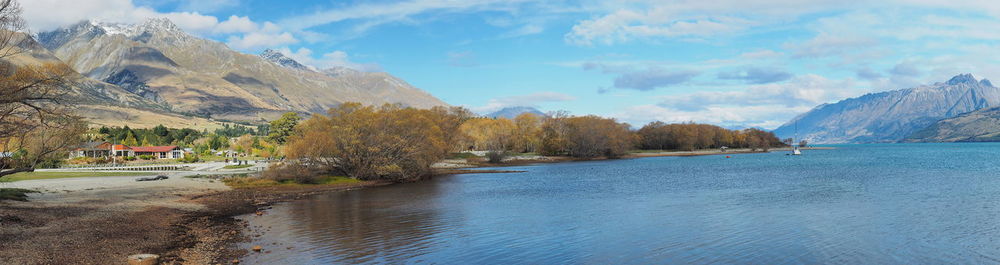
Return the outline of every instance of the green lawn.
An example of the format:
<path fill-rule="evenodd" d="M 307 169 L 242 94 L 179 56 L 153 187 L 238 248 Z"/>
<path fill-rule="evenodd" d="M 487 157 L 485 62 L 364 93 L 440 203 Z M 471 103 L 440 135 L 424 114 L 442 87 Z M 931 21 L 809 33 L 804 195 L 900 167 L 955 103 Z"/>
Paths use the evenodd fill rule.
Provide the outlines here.
<path fill-rule="evenodd" d="M 0 188 L 0 201 L 6 200 L 27 201 L 27 193 L 37 193 L 38 191 L 24 189 L 14 188 Z"/>
<path fill-rule="evenodd" d="M 122 176 L 144 176 L 155 175 L 155 173 L 129 172 L 22 172 L 0 178 L 0 182 L 9 182 L 25 180 L 50 179 L 65 178 L 88 177 L 99 177 Z"/>
<path fill-rule="evenodd" d="M 227 165 L 222 168 L 226 169 L 237 169 L 248 168 L 254 166 L 254 165 L 247 164 L 245 165 Z"/>

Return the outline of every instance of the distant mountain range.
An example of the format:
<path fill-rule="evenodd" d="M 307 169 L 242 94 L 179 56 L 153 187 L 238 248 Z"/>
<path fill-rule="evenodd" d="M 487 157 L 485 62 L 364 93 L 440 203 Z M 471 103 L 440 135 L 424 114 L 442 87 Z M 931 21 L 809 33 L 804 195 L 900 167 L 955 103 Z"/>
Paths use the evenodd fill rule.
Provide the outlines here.
<path fill-rule="evenodd" d="M 950 121 L 948 119 L 975 111 L 1000 106 L 1000 90 L 986 79 L 978 80 L 969 73 L 953 77 L 947 82 L 913 88 L 869 94 L 856 98 L 847 99 L 833 104 L 823 104 L 795 118 L 774 131 L 779 137 L 786 138 L 797 134 L 801 138 L 813 143 L 862 143 L 912 141 L 924 141 L 919 135 L 927 135 L 928 139 L 954 139 L 950 135 L 957 133 L 946 128 L 960 128 L 952 125 L 961 121 L 973 120 L 977 117 L 986 117 L 993 113 L 968 114 Z M 935 132 L 923 131 L 934 124 L 938 124 Z M 914 137 L 909 137 L 918 131 L 922 132 Z M 967 131 L 956 134 L 967 134 Z"/>
<path fill-rule="evenodd" d="M 497 111 L 484 115 L 485 117 L 494 118 L 505 118 L 512 119 L 524 113 L 530 113 L 535 114 L 541 116 L 546 116 L 546 114 L 539 110 L 533 107 L 521 106 L 516 106 L 514 107 L 506 107 Z"/>
<path fill-rule="evenodd" d="M 198 38 L 183 31 L 166 18 L 147 20 L 139 24 L 119 24 L 85 21 L 71 26 L 37 34 L 32 56 L 20 58 L 21 63 L 29 64 L 47 61 L 65 63 L 84 77 L 78 96 L 98 105 L 140 109 L 151 112 L 190 115 L 240 121 L 259 121 L 271 119 L 287 111 L 310 113 L 322 112 L 344 102 L 357 102 L 376 105 L 394 103 L 421 108 L 448 105 L 444 102 L 388 73 L 357 71 L 345 68 L 317 69 L 302 64 L 274 50 L 267 50 L 258 56 L 237 52 L 219 42 Z"/>

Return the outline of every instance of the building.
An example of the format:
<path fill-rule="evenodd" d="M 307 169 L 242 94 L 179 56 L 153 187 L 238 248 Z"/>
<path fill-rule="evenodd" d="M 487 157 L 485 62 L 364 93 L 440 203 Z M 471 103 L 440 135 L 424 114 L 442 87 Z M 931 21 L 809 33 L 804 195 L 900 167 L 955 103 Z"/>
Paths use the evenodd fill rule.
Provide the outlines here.
<path fill-rule="evenodd" d="M 119 157 L 132 157 L 136 156 L 131 147 L 121 144 L 112 145 L 111 151 L 114 153 L 114 156 Z"/>
<path fill-rule="evenodd" d="M 150 147 L 132 147 L 131 150 L 135 156 L 149 155 L 157 159 L 179 159 L 184 157 L 184 151 L 180 147 L 176 146 L 152 146 Z"/>
<path fill-rule="evenodd" d="M 111 153 L 111 148 L 112 144 L 108 142 L 87 142 L 76 148 L 72 149 L 69 153 L 69 158 L 88 157 L 96 158 L 105 157 L 109 157 Z"/>
<path fill-rule="evenodd" d="M 117 157 L 134 157 L 142 155 L 149 155 L 156 159 L 176 159 L 183 158 L 185 153 L 179 146 L 162 146 L 140 147 L 132 147 L 120 144 L 112 144 L 108 142 L 89 142 L 73 149 L 69 153 L 69 158 L 87 157 L 98 158 L 107 158 L 112 156 Z"/>

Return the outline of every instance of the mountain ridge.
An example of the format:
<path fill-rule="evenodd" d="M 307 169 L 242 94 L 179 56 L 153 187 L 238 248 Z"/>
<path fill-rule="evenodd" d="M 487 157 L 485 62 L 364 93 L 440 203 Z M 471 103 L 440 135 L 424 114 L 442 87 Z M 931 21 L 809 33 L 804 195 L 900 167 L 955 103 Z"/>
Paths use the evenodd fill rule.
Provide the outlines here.
<path fill-rule="evenodd" d="M 846 99 L 835 103 L 821 104 L 808 112 L 797 116 L 774 131 L 779 137 L 786 138 L 796 135 L 795 127 L 798 127 L 797 135 L 802 139 L 815 143 L 852 143 L 897 142 L 920 130 L 940 120 L 977 110 L 1000 105 L 1000 88 L 994 87 L 988 79 L 978 80 L 970 74 L 959 74 L 945 82 L 911 88 L 866 94 L 859 97 Z"/>
<path fill-rule="evenodd" d="M 85 76 L 117 85 L 168 108 L 171 112 L 191 114 L 231 120 L 256 121 L 268 120 L 288 111 L 319 113 L 345 102 L 358 102 L 371 105 L 391 103 L 420 108 L 449 105 L 431 95 L 388 73 L 359 72 L 354 75 L 337 76 L 315 71 L 275 51 L 271 53 L 279 62 L 257 55 L 246 54 L 231 49 L 223 43 L 196 37 L 183 31 L 167 19 L 148 19 L 137 24 L 103 23 L 90 20 L 54 30 L 37 34 L 40 43 L 55 56 Z M 288 66 L 278 63 L 284 59 Z M 309 71 L 293 68 L 300 66 Z"/>
<path fill-rule="evenodd" d="M 531 113 L 543 117 L 547 115 L 536 108 L 528 106 L 511 106 L 509 107 L 505 107 L 496 111 L 489 113 L 485 114 L 484 117 L 493 118 L 505 118 L 512 119 L 524 113 Z"/>

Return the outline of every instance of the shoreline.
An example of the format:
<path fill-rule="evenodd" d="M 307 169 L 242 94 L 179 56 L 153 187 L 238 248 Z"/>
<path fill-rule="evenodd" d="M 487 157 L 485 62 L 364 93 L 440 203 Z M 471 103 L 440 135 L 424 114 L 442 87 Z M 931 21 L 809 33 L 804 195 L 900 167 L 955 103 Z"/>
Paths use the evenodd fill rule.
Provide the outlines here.
<path fill-rule="evenodd" d="M 168 182 L 152 182 L 153 188 L 132 183 L 132 177 L 110 177 L 115 181 L 128 181 L 120 187 L 98 188 L 76 185 L 78 190 L 59 190 L 75 184 L 65 184 L 68 179 L 47 181 L 62 184 L 39 195 L 32 195 L 28 202 L 0 202 L 0 249 L 0 263 L 23 264 L 77 263 L 106 264 L 124 263 L 128 255 L 147 253 L 160 255 L 160 264 L 231 264 L 235 260 L 252 252 L 248 249 L 240 249 L 239 244 L 251 240 L 254 234 L 245 221 L 241 221 L 237 217 L 265 211 L 276 203 L 298 200 L 312 195 L 391 185 L 396 183 L 371 181 L 347 184 L 303 186 L 280 186 L 232 189 L 216 179 L 172 179 Z M 607 160 L 606 158 L 592 159 L 579 159 L 568 157 L 543 157 L 543 159 L 514 160 L 501 164 L 467 162 L 434 169 L 434 176 L 479 173 L 512 173 L 524 171 L 510 170 L 476 169 L 486 167 L 503 167 L 579 161 Z M 747 154 L 760 152 L 701 150 L 686 152 L 633 153 L 621 158 Z M 104 184 L 106 177 L 75 179 Z M 834 149 L 823 147 L 802 150 Z M 771 152 L 791 150 L 772 149 Z"/>

